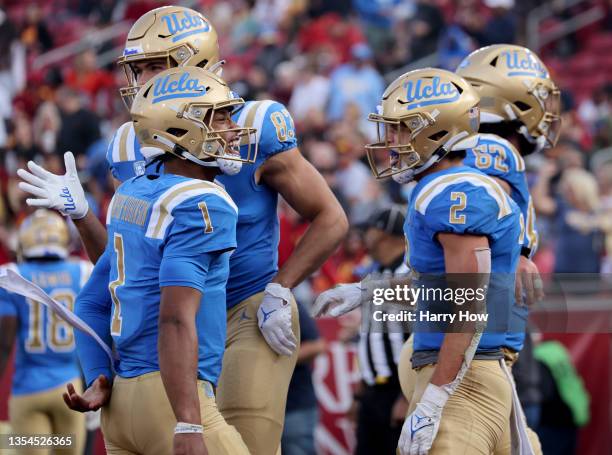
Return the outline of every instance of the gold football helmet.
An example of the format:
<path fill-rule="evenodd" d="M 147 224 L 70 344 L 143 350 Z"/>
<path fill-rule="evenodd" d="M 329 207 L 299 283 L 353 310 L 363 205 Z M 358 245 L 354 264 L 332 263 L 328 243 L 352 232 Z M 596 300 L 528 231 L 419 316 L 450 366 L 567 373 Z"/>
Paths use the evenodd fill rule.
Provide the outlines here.
<path fill-rule="evenodd" d="M 244 100 L 236 96 L 222 79 L 212 72 L 196 67 L 178 67 L 166 70 L 154 77 L 142 86 L 132 105 L 131 114 L 136 134 L 140 142 L 143 155 L 148 159 L 165 153 L 169 153 L 207 167 L 218 167 L 226 174 L 231 174 L 244 163 L 253 163 L 256 157 L 257 147 L 254 128 L 236 127 L 216 131 L 212 125 L 215 113 L 221 110 L 230 109 L 234 112 L 244 106 Z M 241 157 L 240 144 L 247 145 L 245 153 Z"/>
<path fill-rule="evenodd" d="M 31 259 L 45 257 L 54 257 L 64 258 L 68 256 L 69 236 L 68 228 L 62 217 L 58 214 L 52 211 L 44 209 L 38 209 L 32 214 L 25 218 L 21 224 L 18 231 L 18 239 L 20 255 L 24 258 Z"/>
<path fill-rule="evenodd" d="M 478 96 L 473 88 L 462 78 L 451 72 L 439 69 L 427 68 L 408 72 L 399 77 L 389 85 L 384 93 L 378 114 L 369 114 L 369 119 L 378 125 L 378 142 L 366 146 L 367 156 L 374 175 L 379 179 L 391 176 L 400 183 L 406 183 L 439 161 L 450 151 L 461 150 L 474 146 L 479 125 Z"/>
<path fill-rule="evenodd" d="M 219 62 L 219 49 L 217 33 L 210 22 L 201 14 L 189 8 L 178 6 L 164 6 L 150 11 L 139 18 L 129 31 L 123 54 L 118 60 L 118 64 L 123 66 L 129 85 L 120 89 L 121 96 L 129 108 L 139 88 L 135 71 L 132 64 L 139 61 L 165 58 L 167 68 L 178 66 L 197 66 L 203 68 L 210 69 Z"/>
<path fill-rule="evenodd" d="M 463 60 L 456 72 L 473 86 L 481 97 L 481 123 L 518 122 L 518 131 L 530 143 L 538 145 L 538 150 L 554 146 L 558 139 L 561 125 L 560 110 L 560 91 L 550 77 L 548 70 L 536 54 L 522 46 L 500 44 L 484 47 L 473 52 Z"/>

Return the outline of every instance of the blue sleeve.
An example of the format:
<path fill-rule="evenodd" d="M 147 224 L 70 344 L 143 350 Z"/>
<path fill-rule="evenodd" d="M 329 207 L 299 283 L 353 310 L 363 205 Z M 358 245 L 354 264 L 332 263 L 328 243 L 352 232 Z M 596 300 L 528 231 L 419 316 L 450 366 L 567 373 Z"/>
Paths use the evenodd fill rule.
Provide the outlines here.
<path fill-rule="evenodd" d="M 17 316 L 17 308 L 13 299 L 13 295 L 4 289 L 0 287 L 0 316 Z"/>
<path fill-rule="evenodd" d="M 133 129 L 131 122 L 127 122 L 120 127 L 115 133 L 107 148 L 106 157 L 111 173 L 114 178 L 122 182 L 134 177 L 145 173 L 145 160 L 140 150 L 140 145 Z"/>
<path fill-rule="evenodd" d="M 256 118 L 254 126 L 261 129 L 258 132 L 259 137 L 258 148 L 258 154 L 263 158 L 262 162 L 274 155 L 297 147 L 297 141 L 293 119 L 286 107 L 282 104 L 278 102 L 271 102 L 266 111 L 260 128 Z M 268 102 L 265 101 L 261 104 L 265 106 Z"/>
<path fill-rule="evenodd" d="M 162 262 L 160 268 L 160 286 L 176 285 L 193 287 L 201 290 L 213 253 L 230 250 L 236 248 L 236 230 L 237 212 L 228 201 L 221 197 L 213 194 L 205 194 L 190 199 L 177 206 L 173 211 L 174 220 L 171 225 L 165 239 Z M 182 273 L 177 273 L 179 268 Z"/>
<path fill-rule="evenodd" d="M 75 310 L 76 314 L 93 329 L 108 346 L 112 346 L 112 338 L 110 332 L 110 326 L 112 307 L 111 297 L 108 288 L 110 268 L 109 254 L 107 250 L 99 259 L 94 267 L 89 279 L 82 289 L 77 298 Z M 76 346 L 78 356 L 88 387 L 101 373 L 111 380 L 112 377 L 112 369 L 107 355 L 94 339 L 79 330 L 75 330 Z"/>
<path fill-rule="evenodd" d="M 476 187 L 469 184 L 457 184 L 447 188 L 431 200 L 422 213 L 425 225 L 432 239 L 439 233 L 469 234 L 491 236 L 496 230 L 498 219 L 512 212 L 512 208 L 508 199 L 501 188 L 496 188 L 502 193 L 492 197 L 484 187 Z"/>
<path fill-rule="evenodd" d="M 308 341 L 315 341 L 320 339 L 319 331 L 314 320 L 310 315 L 308 311 L 299 302 L 297 303 L 299 315 L 300 333 L 300 338 L 301 342 Z"/>

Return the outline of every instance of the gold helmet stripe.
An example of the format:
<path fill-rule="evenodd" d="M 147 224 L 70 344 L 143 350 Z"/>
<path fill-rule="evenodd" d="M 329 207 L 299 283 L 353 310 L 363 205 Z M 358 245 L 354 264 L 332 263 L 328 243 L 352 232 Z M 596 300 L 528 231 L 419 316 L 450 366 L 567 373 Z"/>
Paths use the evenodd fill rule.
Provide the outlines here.
<path fill-rule="evenodd" d="M 497 202 L 499 210 L 498 215 L 498 220 L 513 212 L 507 196 L 497 182 L 487 177 L 472 173 L 463 172 L 445 176 L 441 176 L 433 180 L 424 186 L 417 198 L 415 206 L 417 211 L 424 215 L 431 201 L 448 187 L 456 183 L 467 183 L 484 188 L 491 197 Z"/>
<path fill-rule="evenodd" d="M 146 237 L 162 239 L 167 228 L 173 220 L 172 212 L 175 207 L 189 198 L 205 194 L 215 194 L 225 200 L 237 213 L 238 211 L 237 207 L 225 190 L 215 183 L 193 179 L 174 185 L 160 196 L 153 207 L 146 233 Z"/>

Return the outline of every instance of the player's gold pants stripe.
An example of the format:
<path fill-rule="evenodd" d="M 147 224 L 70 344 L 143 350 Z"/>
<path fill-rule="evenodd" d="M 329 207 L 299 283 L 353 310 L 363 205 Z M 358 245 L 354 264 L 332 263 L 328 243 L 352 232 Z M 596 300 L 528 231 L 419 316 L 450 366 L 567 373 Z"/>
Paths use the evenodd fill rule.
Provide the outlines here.
<path fill-rule="evenodd" d="M 177 422 L 166 394 L 159 371 L 132 378 L 115 377 L 110 403 L 103 408 L 101 420 L 107 453 L 111 455 L 167 455 L 172 453 L 174 430 Z M 226 423 L 218 410 L 210 383 L 198 380 L 198 391 L 205 444 L 210 455 L 248 455 L 248 450 L 236 429 Z"/>
<path fill-rule="evenodd" d="M 298 349 L 290 357 L 277 355 L 267 344 L 258 327 L 257 312 L 262 301 L 264 292 L 260 292 L 237 305 L 228 312 L 227 339 L 222 371 L 217 392 L 217 402 L 220 410 L 228 423 L 236 427 L 250 450 L 251 455 L 274 455 L 280 446 L 288 388 L 297 359 Z M 292 300 L 292 328 L 299 342 L 299 322 L 296 302 Z"/>
<path fill-rule="evenodd" d="M 9 401 L 9 418 L 13 434 L 53 434 L 66 436 L 74 435 L 73 446 L 61 451 L 62 454 L 71 455 L 82 455 L 86 437 L 85 414 L 69 410 L 63 401 L 62 394 L 65 390 L 65 385 L 56 388 L 41 392 L 24 395 L 12 396 Z M 48 455 L 52 454 L 52 449 L 26 448 L 14 452 L 19 455 Z M 82 390 L 81 380 L 76 378 L 71 381 L 79 394 Z"/>

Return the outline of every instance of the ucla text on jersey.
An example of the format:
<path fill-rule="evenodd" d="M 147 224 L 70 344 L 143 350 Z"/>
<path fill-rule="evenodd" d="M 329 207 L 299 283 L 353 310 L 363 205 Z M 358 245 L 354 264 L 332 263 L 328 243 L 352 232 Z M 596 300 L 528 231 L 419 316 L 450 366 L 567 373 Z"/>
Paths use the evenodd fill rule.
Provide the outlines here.
<path fill-rule="evenodd" d="M 76 354 L 73 328 L 49 308 L 44 305 L 0 288 L 0 316 L 15 316 L 18 320 L 16 356 L 12 390 L 12 395 L 30 394 L 58 387 L 73 379 L 81 377 Z M 57 261 L 29 261 L 18 264 L 11 264 L 7 266 L 28 280 L 36 284 L 53 298 L 73 311 L 76 297 L 89 276 L 92 264 L 78 260 L 59 260 Z"/>
<path fill-rule="evenodd" d="M 517 206 L 505 193 L 498 183 L 484 174 L 467 166 L 459 166 L 425 176 L 416 186 L 412 194 L 404 230 L 410 245 L 410 266 L 420 274 L 445 274 L 444 251 L 436 236 L 441 233 L 448 233 L 486 236 L 491 250 L 491 267 L 492 275 L 488 293 L 495 293 L 494 306 L 486 309 L 507 324 L 514 299 L 514 272 L 517 265 L 521 247 L 520 214 Z M 419 351 L 438 351 L 444 338 L 443 333 L 428 333 L 427 328 L 417 322 L 414 338 L 415 355 L 412 365 L 419 366 Z M 478 352 L 499 351 L 505 344 L 505 333 L 500 331 L 484 332 L 479 344 Z M 418 310 L 427 310 L 428 302 L 419 301 Z"/>
<path fill-rule="evenodd" d="M 243 167 L 240 173 L 234 176 L 219 176 L 218 180 L 225 188 L 240 209 L 238 218 L 237 235 L 238 247 L 231 258 L 230 276 L 227 287 L 227 303 L 228 309 L 254 294 L 263 291 L 265 287 L 277 273 L 279 232 L 277 213 L 278 193 L 264 184 L 257 184 L 255 178 L 256 170 L 271 156 L 294 148 L 298 145 L 292 117 L 283 104 L 269 100 L 262 101 L 249 101 L 232 118 L 240 126 L 257 128 L 256 140 L 258 144 L 258 152 L 255 164 Z M 142 154 L 130 122 L 123 125 L 117 132 L 108 148 L 107 157 L 112 174 L 116 179 L 123 181 L 142 173 L 151 174 L 157 172 L 154 166 L 145 167 L 145 159 Z M 245 144 L 240 150 L 245 157 L 247 148 Z"/>
<path fill-rule="evenodd" d="M 224 189 L 215 183 L 168 174 L 140 176 L 129 180 L 118 188 L 108 209 L 107 222 L 109 239 L 105 255 L 109 253 L 111 266 L 109 289 L 112 300 L 111 332 L 119 357 L 117 372 L 121 377 L 133 377 L 159 370 L 157 347 L 160 287 L 173 286 L 192 287 L 202 292 L 202 302 L 196 317 L 199 343 L 198 378 L 216 384 L 220 371 L 225 342 L 226 324 L 225 286 L 229 270 L 229 256 L 236 246 L 236 233 L 237 207 Z"/>

